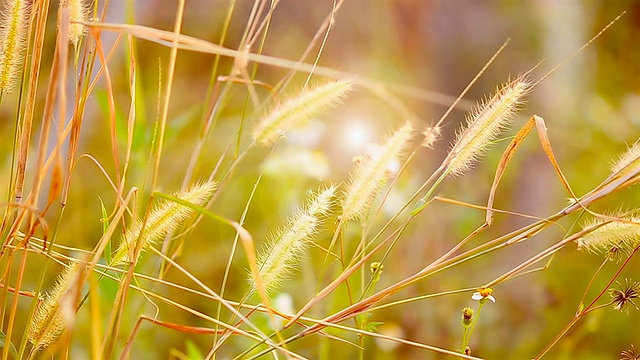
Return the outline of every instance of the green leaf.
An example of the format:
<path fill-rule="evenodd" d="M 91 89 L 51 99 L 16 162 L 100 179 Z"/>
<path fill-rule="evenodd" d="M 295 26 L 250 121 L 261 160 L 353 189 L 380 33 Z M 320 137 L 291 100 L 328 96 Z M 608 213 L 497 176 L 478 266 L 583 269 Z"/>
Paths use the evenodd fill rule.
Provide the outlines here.
<path fill-rule="evenodd" d="M 204 359 L 204 357 L 195 343 L 190 340 L 186 340 L 186 345 L 187 355 L 189 360 L 200 360 Z"/>
<path fill-rule="evenodd" d="M 423 198 L 416 203 L 410 214 L 413 216 L 417 215 L 417 214 L 425 208 L 427 204 L 426 200 Z"/>
<path fill-rule="evenodd" d="M 119 288 L 119 284 L 118 282 L 108 278 L 103 278 L 99 281 L 98 285 L 100 292 L 103 296 L 102 299 L 104 299 L 107 304 L 111 303 L 112 304 L 114 303 Z"/>
<path fill-rule="evenodd" d="M 13 359 L 17 358 L 17 351 L 14 345 L 10 342 L 9 343 L 9 354 Z M 5 332 L 0 331 L 0 348 L 4 348 L 6 345 L 6 335 L 3 333 Z"/>
<path fill-rule="evenodd" d="M 103 225 L 102 227 L 103 233 L 104 235 L 107 231 L 109 226 L 108 216 L 103 200 L 99 197 L 98 196 L 100 203 L 102 216 L 101 221 Z M 110 238 L 106 245 L 104 253 L 105 261 L 106 259 L 106 264 L 110 264 L 111 263 L 111 259 L 112 247 L 111 240 Z"/>
<path fill-rule="evenodd" d="M 114 113 L 116 132 L 116 138 L 120 146 L 125 146 L 128 140 L 128 119 L 120 109 L 116 108 Z M 131 146 L 134 153 L 142 149 L 148 136 L 145 127 L 136 122 L 136 124 L 133 128 L 132 141 Z M 106 119 L 110 117 L 109 99 L 106 91 L 99 90 L 95 92 L 95 98 L 102 114 Z"/>
<path fill-rule="evenodd" d="M 365 327 L 364 330 L 371 332 L 377 332 L 377 328 L 385 323 L 383 322 L 368 322 Z"/>

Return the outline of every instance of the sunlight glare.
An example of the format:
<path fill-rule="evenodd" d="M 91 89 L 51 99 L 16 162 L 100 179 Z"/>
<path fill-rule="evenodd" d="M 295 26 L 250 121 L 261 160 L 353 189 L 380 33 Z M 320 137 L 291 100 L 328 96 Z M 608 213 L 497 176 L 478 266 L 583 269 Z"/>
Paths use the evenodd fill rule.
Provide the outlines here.
<path fill-rule="evenodd" d="M 344 136 L 346 144 L 351 148 L 356 151 L 361 151 L 364 147 L 370 140 L 371 136 L 371 130 L 361 121 L 355 121 L 345 121 L 346 125 L 344 131 Z"/>

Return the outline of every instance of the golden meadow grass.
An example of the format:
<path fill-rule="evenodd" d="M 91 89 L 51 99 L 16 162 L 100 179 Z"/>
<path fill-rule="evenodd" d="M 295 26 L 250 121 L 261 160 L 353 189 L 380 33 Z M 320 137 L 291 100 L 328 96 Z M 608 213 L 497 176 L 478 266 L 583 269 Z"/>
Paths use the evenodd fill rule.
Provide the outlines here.
<path fill-rule="evenodd" d="M 616 160 L 608 176 L 607 161 L 631 139 L 639 138 L 635 123 L 607 113 L 606 126 L 595 120 L 599 102 L 567 81 L 564 91 L 542 88 L 581 58 L 581 44 L 562 45 L 578 55 L 564 54 L 562 65 L 539 63 L 542 54 L 505 61 L 510 44 L 465 62 L 481 69 L 474 78 L 451 78 L 451 86 L 431 82 L 438 62 L 410 61 L 408 46 L 422 36 L 411 23 L 422 7 L 404 13 L 407 29 L 368 26 L 365 12 L 382 10 L 380 3 L 310 2 L 300 8 L 284 3 L 177 3 L 169 6 L 138 2 L 8 2 L 3 3 L 0 36 L 0 93 L 0 124 L 2 217 L 0 260 L 0 359 L 251 359 L 560 358 L 630 356 L 635 334 L 624 322 L 635 322 L 639 280 L 633 271 L 640 246 L 635 189 L 625 189 L 639 181 L 638 141 Z M 583 108 L 563 103 L 580 121 L 559 117 L 542 100 L 568 93 L 580 95 Z M 607 37 L 614 28 L 594 35 L 591 57 L 613 42 Z M 466 82 L 459 97 L 426 88 L 454 89 Z M 378 55 L 351 60 L 354 52 L 373 49 Z M 380 16 L 398 16 L 399 3 L 380 11 Z M 287 173 L 272 165 L 277 161 L 287 165 Z M 588 152 L 587 166 L 576 151 Z M 631 208 L 622 215 L 609 209 Z M 634 92 L 625 101 L 633 106 Z"/>

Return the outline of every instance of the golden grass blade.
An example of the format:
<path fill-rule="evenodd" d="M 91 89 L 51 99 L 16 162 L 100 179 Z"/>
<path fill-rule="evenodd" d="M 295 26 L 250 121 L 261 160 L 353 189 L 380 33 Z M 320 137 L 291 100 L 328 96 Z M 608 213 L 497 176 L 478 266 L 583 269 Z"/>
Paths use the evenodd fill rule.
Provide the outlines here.
<path fill-rule="evenodd" d="M 515 154 L 515 153 L 526 137 L 530 132 L 532 130 L 535 123 L 532 116 L 525 124 L 514 137 L 503 153 L 503 154 L 498 164 L 490 192 L 486 212 L 486 216 L 485 220 L 487 224 L 491 225 L 494 211 L 493 206 L 495 197 L 495 193 L 498 185 L 503 176 L 507 166 Z"/>
<path fill-rule="evenodd" d="M 560 168 L 558 163 L 553 152 L 547 132 L 547 129 L 543 118 L 533 114 L 533 119 L 535 120 L 536 126 L 537 131 L 539 136 L 540 142 L 548 158 L 551 162 L 553 166 L 555 171 L 564 187 L 569 193 L 573 199 L 578 199 L 574 193 Z"/>
<path fill-rule="evenodd" d="M 515 153 L 526 137 L 531 131 L 535 124 L 539 136 L 540 142 L 546 154 L 561 182 L 565 188 L 569 192 L 573 199 L 577 198 L 563 174 L 552 150 L 543 118 L 533 115 L 525 124 L 515 136 L 505 150 L 498 165 L 490 193 L 487 208 L 486 222 L 491 225 L 493 210 L 493 205 L 495 197 L 495 192 L 499 182 L 504 174 L 506 167 L 513 157 Z"/>

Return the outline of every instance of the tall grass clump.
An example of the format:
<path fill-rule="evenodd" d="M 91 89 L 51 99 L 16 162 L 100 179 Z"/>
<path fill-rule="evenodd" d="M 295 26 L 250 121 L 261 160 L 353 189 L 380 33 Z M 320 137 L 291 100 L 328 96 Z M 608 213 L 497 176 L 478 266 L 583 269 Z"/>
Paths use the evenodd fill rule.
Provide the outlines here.
<path fill-rule="evenodd" d="M 558 33 L 542 27 L 542 17 L 523 10 L 518 19 L 529 26 L 510 29 L 496 39 L 487 31 L 479 44 L 504 43 L 485 58 L 441 53 L 464 45 L 439 32 L 441 22 L 423 19 L 457 15 L 450 7 L 335 1 L 175 2 L 174 7 L 147 1 L 91 2 L 87 0 L 35 1 L 5 0 L 0 25 L 0 243 L 0 359 L 307 359 L 400 359 L 609 358 L 634 355 L 636 308 L 640 284 L 633 271 L 640 251 L 639 198 L 627 188 L 640 180 L 640 143 L 636 142 L 607 170 L 608 154 L 640 133 L 629 116 L 640 102 L 629 68 L 637 39 L 629 36 L 612 73 L 607 73 L 609 58 L 598 58 L 598 71 L 574 58 L 590 45 L 590 59 L 618 44 L 606 27 L 583 45 L 548 46 Z M 545 45 L 530 48 L 546 52 L 515 56 L 508 36 Z M 628 93 L 600 94 L 588 82 L 600 77 Z M 479 102 L 468 94 L 489 92 L 510 73 L 521 73 Z M 573 95 L 581 105 L 548 100 Z M 582 34 L 591 22 L 565 28 Z M 589 71 L 579 82 L 562 76 Z M 164 193 L 170 184 L 181 184 L 180 192 Z M 477 5 L 472 10 L 497 11 L 495 6 Z M 537 62 L 566 55 L 560 63 Z M 573 2 L 570 6 L 591 7 L 590 2 Z M 466 77 L 471 66 L 479 69 L 474 77 Z M 444 93 L 462 85 L 458 96 Z M 552 2 L 539 2 L 535 8 L 554 6 Z M 576 54 L 545 53 L 574 49 Z M 534 29 L 529 39 L 518 31 Z"/>

